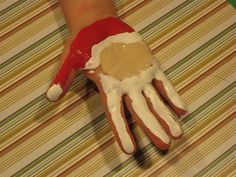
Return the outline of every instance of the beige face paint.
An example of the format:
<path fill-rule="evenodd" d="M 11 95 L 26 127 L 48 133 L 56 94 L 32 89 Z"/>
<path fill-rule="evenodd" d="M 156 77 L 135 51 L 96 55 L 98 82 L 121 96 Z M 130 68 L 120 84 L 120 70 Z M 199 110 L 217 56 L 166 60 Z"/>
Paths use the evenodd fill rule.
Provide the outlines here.
<path fill-rule="evenodd" d="M 154 59 L 149 49 L 144 42 L 139 42 L 127 44 L 123 43 L 114 43 L 111 45 L 105 48 L 100 55 L 101 59 L 101 66 L 102 70 L 104 73 L 120 80 L 122 80 L 128 77 L 139 74 L 141 70 L 142 70 L 149 67 L 152 63 Z"/>

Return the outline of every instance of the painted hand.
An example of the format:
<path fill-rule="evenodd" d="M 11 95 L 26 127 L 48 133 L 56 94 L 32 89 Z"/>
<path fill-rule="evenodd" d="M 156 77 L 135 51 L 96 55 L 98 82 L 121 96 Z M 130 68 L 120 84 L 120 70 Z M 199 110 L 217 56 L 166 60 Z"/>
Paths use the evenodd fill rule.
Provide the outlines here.
<path fill-rule="evenodd" d="M 79 69 L 83 69 L 88 77 L 95 82 L 99 90 L 104 106 L 106 116 L 113 131 L 117 141 L 124 152 L 128 154 L 133 154 L 136 150 L 136 144 L 128 125 L 125 117 L 123 103 L 123 101 L 136 122 L 145 132 L 156 146 L 163 150 L 168 149 L 170 144 L 170 137 L 177 138 L 182 135 L 182 130 L 179 124 L 175 119 L 171 112 L 162 101 L 163 98 L 178 115 L 182 115 L 186 112 L 182 101 L 164 74 L 159 68 L 150 50 L 144 42 L 139 34 L 135 32 L 131 27 L 115 18 L 111 17 L 96 22 L 80 31 L 72 43 L 70 52 L 64 63 L 58 73 L 52 85 L 48 91 L 47 96 L 50 100 L 55 101 L 65 94 L 68 88 L 67 80 L 71 72 Z"/>

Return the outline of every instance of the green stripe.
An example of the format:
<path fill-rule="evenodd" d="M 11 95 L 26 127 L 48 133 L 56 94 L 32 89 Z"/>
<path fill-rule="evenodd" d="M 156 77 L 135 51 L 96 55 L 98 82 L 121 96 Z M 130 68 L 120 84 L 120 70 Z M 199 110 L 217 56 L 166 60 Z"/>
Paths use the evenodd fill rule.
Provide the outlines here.
<path fill-rule="evenodd" d="M 167 77 L 171 80 L 175 80 L 173 79 L 179 77 L 180 74 L 185 72 L 190 69 L 187 68 L 195 67 L 197 63 L 201 61 L 200 58 L 204 59 L 206 55 L 209 55 L 209 53 L 213 53 L 213 51 L 216 52 L 216 49 L 222 47 L 220 46 L 224 45 L 230 41 L 228 40 L 234 40 L 234 38 L 232 38 L 232 36 L 236 27 L 236 24 L 233 24 L 228 28 L 223 31 L 203 45 L 196 50 L 191 53 L 182 59 L 177 63 L 164 72 L 166 73 L 165 74 L 169 76 Z M 179 72 L 182 71 L 181 73 Z"/>
<path fill-rule="evenodd" d="M 20 6 L 24 3 L 28 1 L 25 0 L 18 0 L 18 1 L 14 3 L 10 6 L 6 8 L 1 11 L 0 12 L 0 17 L 3 18 L 4 16 L 4 15 L 8 17 L 9 17 L 9 14 L 6 13 L 10 13 L 15 14 L 13 12 L 15 8 L 19 7 Z M 31 3 L 30 2 L 30 1 L 27 2 Z"/>
<path fill-rule="evenodd" d="M 26 0 L 28 1 L 24 0 L 26 1 L 22 1 L 22 3 L 18 4 L 15 6 L 13 7 L 15 8 L 8 11 L 4 11 L 3 15 L 0 17 L 2 17 L 1 21 L 5 23 L 2 24 L 2 28 L 5 28 L 11 24 L 13 24 L 20 19 L 21 19 L 26 16 L 40 7 L 41 7 L 47 3 L 47 1 L 41 1 L 43 0 L 38 1 L 30 0 L 32 1 Z M 57 2 L 55 1 L 53 1 L 55 2 L 50 4 L 51 6 Z M 12 14 L 9 14 L 10 13 Z"/>
<path fill-rule="evenodd" d="M 184 19 L 191 17 L 193 13 L 196 13 L 200 11 L 202 7 L 204 7 L 211 4 L 210 1 L 200 1 L 202 0 L 196 1 L 188 0 L 181 4 L 177 7 L 170 11 L 160 18 L 156 20 L 152 23 L 140 31 L 141 35 L 142 33 L 145 40 L 146 40 L 148 44 L 153 42 L 152 38 L 158 34 L 165 32 L 165 33 L 169 32 L 173 29 L 175 28 L 172 28 L 177 26 L 175 25 L 179 25 L 183 23 L 184 21 Z"/>
<path fill-rule="evenodd" d="M 28 1 L 24 0 L 26 1 L 21 1 L 21 3 L 20 3 L 13 7 L 15 8 L 8 11 L 4 11 L 4 14 L 1 15 L 2 19 L 1 19 L 3 23 L 3 28 L 5 28 L 10 24 L 15 22 L 18 21 L 20 14 L 22 18 L 22 14 L 28 14 L 25 12 L 29 12 L 34 9 L 31 7 L 35 7 L 36 4 L 36 8 L 38 3 L 37 1 L 30 0 L 32 1 Z M 41 3 L 40 7 L 42 5 Z"/>
<path fill-rule="evenodd" d="M 130 1 L 125 1 L 118 3 L 120 1 L 115 0 L 114 4 L 118 10 L 122 10 L 121 9 L 129 7 L 131 3 L 135 2 L 135 0 L 132 1 L 128 0 Z M 137 0 L 136 0 L 137 2 L 139 1 Z"/>
<path fill-rule="evenodd" d="M 160 30 L 160 29 L 165 27 L 169 24 L 170 25 L 169 21 L 173 20 L 173 19 L 177 20 L 176 18 L 182 19 L 180 18 L 184 16 L 181 14 L 185 14 L 189 10 L 189 6 L 195 5 L 193 1 L 185 1 L 185 2 L 181 4 L 175 8 L 173 9 L 169 12 L 165 14 L 161 17 L 150 24 L 140 31 L 141 34 L 143 34 L 147 32 L 148 31 L 150 31 L 150 33 L 155 32 L 157 31 L 155 30 Z M 164 22 L 167 21 L 168 21 L 168 23 Z"/>
<path fill-rule="evenodd" d="M 196 177 L 203 177 L 207 175 L 208 176 L 213 176 L 217 175 L 216 172 L 222 170 L 223 170 L 226 165 L 229 164 L 230 161 L 234 160 L 234 163 L 236 163 L 234 158 L 236 157 L 234 157 L 236 150 L 236 146 L 232 146 L 232 147 L 222 154 L 216 159 L 203 169 L 197 174 L 196 173 Z M 219 167 L 220 165 L 220 169 Z M 212 174 L 213 173 L 215 174 Z"/>

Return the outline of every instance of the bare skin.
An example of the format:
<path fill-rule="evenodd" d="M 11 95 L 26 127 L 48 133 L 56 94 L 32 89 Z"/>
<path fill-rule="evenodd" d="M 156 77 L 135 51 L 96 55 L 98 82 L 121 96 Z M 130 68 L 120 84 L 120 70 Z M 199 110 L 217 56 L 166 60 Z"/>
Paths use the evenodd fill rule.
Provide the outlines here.
<path fill-rule="evenodd" d="M 102 18 L 104 18 L 108 16 L 116 16 L 116 11 L 114 6 L 111 0 L 99 0 L 101 1 L 93 0 L 59 0 L 59 2 L 65 16 L 67 24 L 69 29 L 72 34 L 76 33 L 82 28 Z"/>
<path fill-rule="evenodd" d="M 102 19 L 111 16 L 116 16 L 116 11 L 113 2 L 110 0 L 59 0 L 59 3 L 63 11 L 70 34 L 67 39 L 62 53 L 61 56 L 61 63 L 62 65 L 69 52 L 70 47 L 73 40 L 81 29 L 87 26 L 100 19 Z M 69 78 L 67 81 L 67 88 L 69 88 L 76 74 L 76 71 L 72 71 L 70 74 Z"/>

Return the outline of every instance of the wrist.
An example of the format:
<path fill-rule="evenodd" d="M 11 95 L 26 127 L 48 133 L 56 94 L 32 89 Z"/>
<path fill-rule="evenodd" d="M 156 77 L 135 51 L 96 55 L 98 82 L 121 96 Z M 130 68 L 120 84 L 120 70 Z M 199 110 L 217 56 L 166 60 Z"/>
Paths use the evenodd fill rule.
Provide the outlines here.
<path fill-rule="evenodd" d="M 98 0 L 100 1 L 94 0 L 59 0 L 60 5 L 63 11 L 66 21 L 68 27 L 72 35 L 75 34 L 75 35 L 83 28 L 90 25 L 91 24 L 98 20 L 103 19 L 110 16 L 116 16 L 116 12 L 112 0 Z"/>

